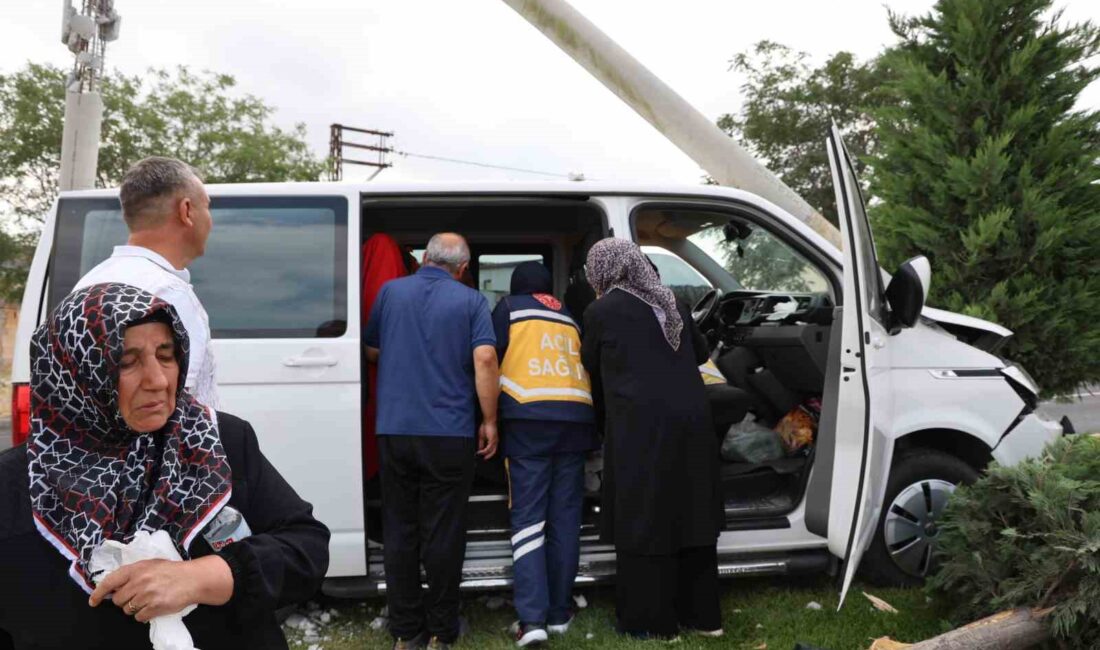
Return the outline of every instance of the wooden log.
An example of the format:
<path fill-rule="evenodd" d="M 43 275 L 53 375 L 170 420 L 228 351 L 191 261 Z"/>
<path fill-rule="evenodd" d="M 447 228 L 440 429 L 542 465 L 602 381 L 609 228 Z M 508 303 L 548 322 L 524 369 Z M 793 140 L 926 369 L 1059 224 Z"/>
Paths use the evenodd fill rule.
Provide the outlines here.
<path fill-rule="evenodd" d="M 1051 638 L 1049 629 L 1043 619 L 1051 610 L 1037 610 L 1021 608 L 1002 612 L 969 624 L 963 627 L 925 641 L 906 646 L 878 644 L 888 639 L 880 639 L 872 648 L 891 648 L 904 647 L 908 650 L 1025 650 Z"/>

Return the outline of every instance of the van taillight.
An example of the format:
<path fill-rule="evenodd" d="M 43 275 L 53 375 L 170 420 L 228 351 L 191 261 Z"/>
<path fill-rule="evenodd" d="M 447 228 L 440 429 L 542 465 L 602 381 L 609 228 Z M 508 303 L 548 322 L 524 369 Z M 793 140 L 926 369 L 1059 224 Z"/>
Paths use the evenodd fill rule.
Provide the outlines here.
<path fill-rule="evenodd" d="M 27 438 L 30 431 L 30 388 L 28 384 L 17 383 L 13 385 L 12 396 L 12 446 L 22 444 Z"/>

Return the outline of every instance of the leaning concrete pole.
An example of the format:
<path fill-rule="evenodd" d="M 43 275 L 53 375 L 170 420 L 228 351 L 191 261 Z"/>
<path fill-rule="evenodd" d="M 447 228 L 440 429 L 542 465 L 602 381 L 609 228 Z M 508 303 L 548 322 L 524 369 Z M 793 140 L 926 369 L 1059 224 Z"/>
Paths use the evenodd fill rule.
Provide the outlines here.
<path fill-rule="evenodd" d="M 96 175 L 103 109 L 103 103 L 100 94 L 95 91 L 83 91 L 77 90 L 66 90 L 66 97 L 59 179 L 59 189 L 62 191 L 94 188 Z"/>
<path fill-rule="evenodd" d="M 840 232 L 803 199 L 704 116 L 564 0 L 503 0 L 618 96 L 699 165 L 719 183 L 752 192 L 776 204 L 804 222 L 839 248 Z"/>

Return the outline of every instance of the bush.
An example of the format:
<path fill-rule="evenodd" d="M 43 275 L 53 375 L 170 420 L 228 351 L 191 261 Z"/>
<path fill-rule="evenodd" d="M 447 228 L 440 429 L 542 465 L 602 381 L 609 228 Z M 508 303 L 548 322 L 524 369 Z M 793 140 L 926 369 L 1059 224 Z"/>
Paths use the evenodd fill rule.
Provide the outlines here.
<path fill-rule="evenodd" d="M 968 621 L 1014 607 L 1054 608 L 1049 618 L 1054 636 L 1070 648 L 1095 648 L 1100 635 L 1100 437 L 1074 436 L 1060 439 L 1047 447 L 1040 457 L 1009 467 L 994 465 L 975 484 L 958 488 L 944 517 L 939 547 L 940 571 L 930 582 L 930 589 L 946 594 L 957 606 L 956 613 Z"/>

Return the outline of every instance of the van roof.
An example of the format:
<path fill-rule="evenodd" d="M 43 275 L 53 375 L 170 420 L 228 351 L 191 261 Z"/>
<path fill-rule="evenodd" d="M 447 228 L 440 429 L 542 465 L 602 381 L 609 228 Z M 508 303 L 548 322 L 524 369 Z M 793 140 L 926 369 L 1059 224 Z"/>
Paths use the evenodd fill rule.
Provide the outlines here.
<path fill-rule="evenodd" d="M 462 181 L 432 182 L 290 182 L 268 183 L 205 184 L 206 189 L 211 196 L 298 195 L 320 195 L 351 192 L 380 196 L 411 195 L 535 195 L 540 196 L 555 195 L 568 196 L 617 195 L 697 198 L 718 197 L 755 206 L 779 218 L 792 228 L 801 233 L 829 255 L 838 258 L 839 249 L 806 224 L 773 203 L 753 193 L 726 186 L 699 184 L 664 184 L 630 181 L 537 181 Z M 118 188 L 61 192 L 60 198 L 98 198 L 117 197 Z"/>
<path fill-rule="evenodd" d="M 607 194 L 706 196 L 717 195 L 748 200 L 754 203 L 770 203 L 753 194 L 730 187 L 699 184 L 665 184 L 622 181 L 587 181 L 472 181 L 418 182 L 297 182 L 210 184 L 205 185 L 209 193 L 224 196 L 262 193 L 279 194 L 321 194 L 333 192 L 355 191 L 365 194 L 400 194 L 404 193 L 427 194 L 441 193 L 454 194 L 562 194 L 576 195 Z M 117 196 L 118 188 L 68 191 L 60 193 L 62 197 L 106 197 Z"/>

